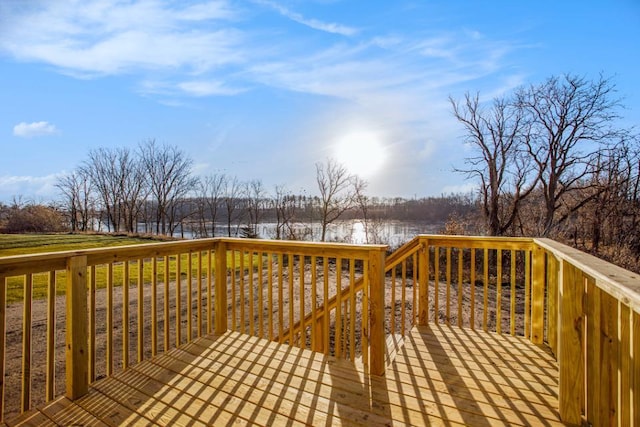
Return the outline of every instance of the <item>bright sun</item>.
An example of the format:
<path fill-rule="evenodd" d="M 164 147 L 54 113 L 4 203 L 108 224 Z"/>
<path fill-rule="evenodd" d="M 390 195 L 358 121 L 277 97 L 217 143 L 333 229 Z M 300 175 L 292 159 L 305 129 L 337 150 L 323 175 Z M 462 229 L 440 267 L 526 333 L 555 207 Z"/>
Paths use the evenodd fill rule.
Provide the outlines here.
<path fill-rule="evenodd" d="M 346 167 L 350 173 L 355 174 L 365 178 L 375 175 L 382 167 L 384 163 L 386 155 L 385 148 L 381 142 L 379 135 L 371 131 L 355 131 L 343 135 L 337 139 L 335 147 L 335 153 L 336 159 Z"/>

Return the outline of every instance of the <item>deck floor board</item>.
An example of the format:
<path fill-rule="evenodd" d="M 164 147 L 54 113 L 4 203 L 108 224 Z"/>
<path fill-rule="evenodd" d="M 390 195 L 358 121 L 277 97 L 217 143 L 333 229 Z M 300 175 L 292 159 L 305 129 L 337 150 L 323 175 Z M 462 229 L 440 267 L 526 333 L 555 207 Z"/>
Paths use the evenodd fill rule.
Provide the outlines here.
<path fill-rule="evenodd" d="M 157 425 L 161 426 L 236 425 L 400 426 L 409 425 L 467 425 L 482 426 L 505 425 L 561 425 L 557 409 L 557 366 L 547 348 L 534 346 L 523 338 L 439 325 L 412 328 L 395 348 L 388 348 L 390 358 L 384 378 L 366 375 L 361 363 L 343 360 L 232 332 L 219 336 L 206 336 L 93 384 L 88 394 L 74 403 L 63 397 L 10 421 L 7 425 L 38 425 L 38 421 L 56 425 Z"/>

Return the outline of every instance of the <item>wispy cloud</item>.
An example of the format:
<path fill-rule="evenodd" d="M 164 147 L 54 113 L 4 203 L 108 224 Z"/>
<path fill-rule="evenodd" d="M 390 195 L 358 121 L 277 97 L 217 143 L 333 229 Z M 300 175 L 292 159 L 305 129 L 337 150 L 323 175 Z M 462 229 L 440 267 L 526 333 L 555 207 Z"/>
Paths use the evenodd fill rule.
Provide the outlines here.
<path fill-rule="evenodd" d="M 51 135 L 55 134 L 59 132 L 55 125 L 51 124 L 46 121 L 39 121 L 30 123 L 22 122 L 14 126 L 13 131 L 13 135 L 16 136 L 26 138 Z"/>
<path fill-rule="evenodd" d="M 347 36 L 351 36 L 358 33 L 358 29 L 344 25 L 335 23 L 327 22 L 312 18 L 306 18 L 301 14 L 293 11 L 275 2 L 266 0 L 255 0 L 255 3 L 267 6 L 275 10 L 283 16 L 296 22 L 316 30 Z"/>
<path fill-rule="evenodd" d="M 230 96 L 245 92 L 249 89 L 231 86 L 223 81 L 205 78 L 197 80 L 175 81 L 169 81 L 147 80 L 141 82 L 138 88 L 138 93 L 146 95 L 160 95 L 164 97 L 177 97 L 184 96 L 195 97 L 218 96 Z M 169 102 L 169 105 L 182 105 L 182 103 Z"/>
<path fill-rule="evenodd" d="M 228 24 L 236 17 L 226 1 L 213 1 L 192 5 L 182 6 L 157 0 L 147 0 L 135 2 L 91 1 L 76 0 L 68 2 L 48 2 L 41 8 L 22 7 L 20 2 L 11 2 L 3 7 L 3 13 L 11 18 L 4 21 L 0 33 L 0 49 L 7 51 L 21 60 L 45 62 L 77 75 L 83 75 L 87 77 L 158 70 L 203 73 L 228 64 L 236 63 L 242 60 L 237 48 L 242 39 L 241 33 Z"/>

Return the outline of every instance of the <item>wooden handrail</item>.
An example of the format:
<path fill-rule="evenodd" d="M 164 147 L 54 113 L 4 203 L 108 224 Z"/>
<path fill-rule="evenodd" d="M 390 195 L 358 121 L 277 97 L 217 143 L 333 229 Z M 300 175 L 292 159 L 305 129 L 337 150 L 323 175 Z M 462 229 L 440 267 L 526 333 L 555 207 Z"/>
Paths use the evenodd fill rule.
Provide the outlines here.
<path fill-rule="evenodd" d="M 420 236 L 416 236 L 389 255 L 386 259 L 384 270 L 386 273 L 412 255 L 420 249 Z M 291 328 L 295 334 L 300 332 L 302 325 L 308 325 L 314 318 L 321 319 L 324 317 L 325 309 L 325 304 L 319 306 L 313 311 L 305 316 L 304 320 L 298 320 Z M 334 296 L 326 303 L 327 311 L 331 311 L 348 300 L 348 295 L 351 285 L 342 288 L 340 301 L 338 305 L 337 296 Z M 362 290 L 364 281 L 361 277 L 353 285 L 353 291 L 357 293 Z M 282 336 L 286 336 L 290 333 L 290 329 L 285 329 Z M 281 338 L 277 334 L 272 340 L 278 342 Z"/>

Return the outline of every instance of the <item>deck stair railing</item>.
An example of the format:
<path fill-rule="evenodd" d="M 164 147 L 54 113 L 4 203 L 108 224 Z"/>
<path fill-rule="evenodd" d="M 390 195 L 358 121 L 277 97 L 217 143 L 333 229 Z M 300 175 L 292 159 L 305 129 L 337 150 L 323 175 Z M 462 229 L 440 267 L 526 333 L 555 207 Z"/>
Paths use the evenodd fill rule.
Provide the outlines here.
<path fill-rule="evenodd" d="M 73 399 L 85 394 L 91 382 L 206 334 L 231 330 L 354 360 L 359 357 L 373 375 L 385 372 L 385 336 L 403 336 L 412 325 L 445 324 L 518 336 L 536 345 L 547 345 L 558 361 L 559 411 L 563 420 L 569 424 L 614 425 L 640 425 L 640 278 L 635 274 L 548 239 L 420 235 L 384 259 L 386 247 L 235 239 L 210 239 L 0 258 L 0 422 L 5 415 L 29 410 L 34 402 L 50 401 L 63 392 Z M 21 317 L 23 327 L 10 331 L 8 315 Z M 65 377 L 56 376 L 56 361 L 66 362 Z M 8 391 L 19 390 L 16 403 L 7 402 Z M 36 363 L 45 367 L 44 377 L 33 373 Z"/>

